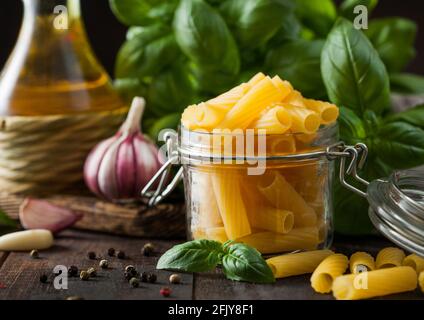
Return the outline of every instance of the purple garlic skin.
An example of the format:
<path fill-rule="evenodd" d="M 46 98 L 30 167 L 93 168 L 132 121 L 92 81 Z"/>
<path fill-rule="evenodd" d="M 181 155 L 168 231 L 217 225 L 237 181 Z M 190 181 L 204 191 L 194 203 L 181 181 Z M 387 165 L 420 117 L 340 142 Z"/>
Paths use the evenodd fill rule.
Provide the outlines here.
<path fill-rule="evenodd" d="M 104 198 L 111 201 L 137 199 L 141 197 L 141 191 L 143 188 L 160 168 L 161 164 L 159 157 L 159 151 L 155 144 L 147 137 L 142 134 L 140 125 L 145 106 L 145 99 L 136 97 L 133 101 L 129 112 L 127 118 L 116 135 L 99 143 L 90 153 L 85 163 L 84 170 L 84 176 L 86 184 L 91 191 L 100 197 Z"/>

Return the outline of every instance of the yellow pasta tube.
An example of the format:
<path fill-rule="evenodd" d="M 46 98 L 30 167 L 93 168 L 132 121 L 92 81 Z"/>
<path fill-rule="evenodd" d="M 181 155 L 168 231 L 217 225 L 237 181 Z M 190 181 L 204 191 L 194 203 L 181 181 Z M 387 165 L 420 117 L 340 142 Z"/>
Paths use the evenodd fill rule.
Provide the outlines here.
<path fill-rule="evenodd" d="M 248 81 L 248 84 L 252 87 L 259 83 L 261 81 L 267 77 L 261 72 L 259 72 Z"/>
<path fill-rule="evenodd" d="M 274 274 L 275 278 L 281 278 L 305 274 L 312 273 L 323 260 L 330 255 L 335 253 L 330 250 L 317 250 L 315 251 L 310 251 L 298 253 L 284 255 L 271 258 L 266 260 L 267 263 L 270 267 Z"/>
<path fill-rule="evenodd" d="M 223 112 L 224 114 L 234 107 L 237 102 L 249 91 L 251 87 L 249 84 L 244 83 L 219 96 L 208 101 L 207 100 L 207 104 Z"/>
<path fill-rule="evenodd" d="M 283 98 L 282 102 L 296 106 L 306 108 L 306 106 L 304 102 L 304 99 L 302 95 L 299 91 L 295 90 L 294 89 L 291 93 L 284 98 Z"/>
<path fill-rule="evenodd" d="M 190 105 L 192 106 L 188 106 L 184 111 L 182 115 L 181 122 L 184 127 L 190 130 L 195 130 L 199 128 L 199 126 L 197 124 L 196 113 L 197 109 L 197 105 Z"/>
<path fill-rule="evenodd" d="M 311 277 L 311 283 L 312 287 L 316 292 L 321 293 L 327 293 L 331 292 L 332 286 L 335 279 L 343 274 L 346 270 L 348 266 L 348 259 L 345 255 L 339 254 L 334 254 L 324 259 L 318 266 L 313 273 Z"/>
<path fill-rule="evenodd" d="M 278 135 L 272 136 L 268 138 L 267 147 L 268 150 L 271 155 L 288 154 L 295 153 L 296 151 L 296 142 L 293 136 L 289 134 L 290 135 Z"/>
<path fill-rule="evenodd" d="M 250 123 L 257 118 L 258 114 L 259 114 L 268 107 L 284 98 L 284 94 L 280 89 L 275 86 L 270 78 L 266 77 L 249 90 L 247 94 L 227 113 L 224 119 L 218 128 L 225 129 L 246 129 Z"/>
<path fill-rule="evenodd" d="M 299 194 L 287 181 L 281 174 L 274 172 L 270 174 L 266 175 L 259 181 L 258 188 L 261 194 L 275 207 L 280 209 L 292 211 L 295 215 L 295 224 L 296 222 L 296 217 L 301 217 L 304 215 L 310 215 L 315 214 L 314 210 L 311 208 Z"/>
<path fill-rule="evenodd" d="M 214 106 L 208 103 L 200 103 L 197 107 L 194 115 L 197 126 L 210 131 L 216 127 L 222 120 L 225 116 L 225 112 Z"/>
<path fill-rule="evenodd" d="M 255 248 L 263 254 L 269 254 L 293 251 L 296 250 L 313 250 L 317 248 L 318 244 L 318 232 L 317 228 L 297 228 L 299 229 L 294 229 L 290 232 L 286 234 L 281 234 L 273 232 L 260 232 L 252 234 L 248 236 L 237 239 L 237 242 L 245 243 Z"/>
<path fill-rule="evenodd" d="M 307 108 L 315 112 L 319 115 L 321 120 L 321 124 L 327 125 L 332 123 L 336 121 L 339 116 L 339 109 L 336 105 L 326 102 L 309 99 L 304 99 L 304 102 Z"/>
<path fill-rule="evenodd" d="M 292 124 L 291 131 L 295 133 L 300 133 L 313 134 L 319 129 L 321 122 L 320 118 L 318 114 L 304 107 L 300 107 L 295 105 L 289 104 L 278 104 L 285 108 L 292 118 Z"/>
<path fill-rule="evenodd" d="M 209 228 L 205 230 L 206 238 L 210 240 L 214 240 L 219 242 L 224 243 L 229 240 L 228 239 L 228 238 L 224 227 L 218 227 L 214 228 Z"/>
<path fill-rule="evenodd" d="M 350 258 L 350 272 L 354 274 L 357 274 L 361 272 L 367 271 L 371 271 L 375 269 L 375 262 L 373 257 L 369 254 L 365 252 L 357 252 L 353 254 L 352 254 Z"/>
<path fill-rule="evenodd" d="M 424 272 L 424 258 L 422 258 L 419 256 L 415 254 L 410 254 L 412 255 L 409 255 L 403 260 L 402 265 L 405 266 L 409 266 L 416 270 L 417 274 L 420 274 L 423 270 Z"/>
<path fill-rule="evenodd" d="M 292 93 L 294 89 L 293 88 L 291 84 L 287 81 L 282 80 L 279 76 L 274 76 L 276 77 L 272 78 L 272 81 L 276 87 L 280 89 L 283 92 L 284 96 L 285 97 L 286 97 Z"/>
<path fill-rule="evenodd" d="M 294 217 L 292 212 L 285 210 L 273 208 L 261 208 L 256 214 L 252 214 L 250 218 L 251 226 L 260 229 L 267 230 L 275 232 L 284 234 L 290 232 L 294 225 Z"/>
<path fill-rule="evenodd" d="M 266 130 L 266 134 L 283 134 L 287 132 L 290 128 L 292 124 L 292 120 L 291 116 L 284 108 L 280 106 L 276 106 L 271 108 L 267 110 L 260 116 L 258 120 L 254 121 L 249 127 L 251 128 L 260 129 Z"/>
<path fill-rule="evenodd" d="M 376 268 L 379 269 L 395 267 L 397 267 L 401 266 L 404 258 L 405 258 L 405 254 L 404 251 L 398 248 L 393 247 L 389 247 L 381 250 L 378 254 L 376 258 Z"/>
<path fill-rule="evenodd" d="M 251 229 L 248 219 L 246 209 L 241 197 L 241 190 L 239 181 L 236 174 L 228 172 L 218 172 L 212 174 L 212 184 L 219 210 L 224 226 L 227 235 L 229 239 L 236 239 L 251 234 Z"/>
<path fill-rule="evenodd" d="M 339 300 L 354 300 L 365 299 L 383 296 L 416 290 L 417 286 L 417 276 L 415 270 L 410 267 L 392 267 L 394 268 L 383 269 L 356 274 L 341 276 L 335 279 L 332 290 L 335 298 Z"/>
<path fill-rule="evenodd" d="M 424 293 L 424 271 L 422 271 L 419 275 L 418 279 L 421 291 Z"/>

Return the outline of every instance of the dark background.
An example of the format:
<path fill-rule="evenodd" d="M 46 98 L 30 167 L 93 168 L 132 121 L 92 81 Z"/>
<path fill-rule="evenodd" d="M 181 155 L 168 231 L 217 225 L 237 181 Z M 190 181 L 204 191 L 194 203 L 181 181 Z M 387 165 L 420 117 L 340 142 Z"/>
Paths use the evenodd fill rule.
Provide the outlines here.
<path fill-rule="evenodd" d="M 111 11 L 107 0 L 81 0 L 82 10 L 88 34 L 92 45 L 97 56 L 111 75 L 113 72 L 114 60 L 117 51 L 125 38 L 126 27 L 120 24 L 113 15 Z M 401 16 L 407 17 L 416 21 L 420 27 L 416 44 L 418 54 L 416 58 L 409 67 L 409 71 L 416 73 L 424 74 L 424 1 L 420 0 L 381 0 L 372 17 Z M 22 5 L 20 0 L 0 0 L 0 69 L 2 68 L 15 43 L 18 34 L 21 21 L 22 11 Z"/>

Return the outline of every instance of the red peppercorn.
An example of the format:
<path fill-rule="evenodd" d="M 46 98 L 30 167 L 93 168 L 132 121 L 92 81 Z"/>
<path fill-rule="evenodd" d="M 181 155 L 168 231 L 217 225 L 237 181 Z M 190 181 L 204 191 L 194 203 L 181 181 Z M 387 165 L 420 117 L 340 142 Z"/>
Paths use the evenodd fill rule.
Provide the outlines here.
<path fill-rule="evenodd" d="M 160 294 L 165 297 L 169 297 L 171 293 L 171 289 L 167 287 L 163 287 L 162 289 L 161 287 Z"/>

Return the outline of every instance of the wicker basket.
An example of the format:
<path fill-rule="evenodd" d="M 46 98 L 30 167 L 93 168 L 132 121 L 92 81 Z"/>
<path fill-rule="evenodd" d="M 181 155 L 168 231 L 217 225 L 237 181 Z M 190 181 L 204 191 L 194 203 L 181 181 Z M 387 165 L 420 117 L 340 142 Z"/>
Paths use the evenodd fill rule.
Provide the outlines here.
<path fill-rule="evenodd" d="M 122 123 L 128 110 L 126 107 L 112 111 L 71 115 L 37 116 L 22 116 L 0 117 L 0 192 L 5 192 L 13 194 L 28 194 L 42 196 L 63 193 L 73 193 L 82 186 L 83 174 L 83 164 L 88 153 L 99 141 L 114 134 Z"/>

